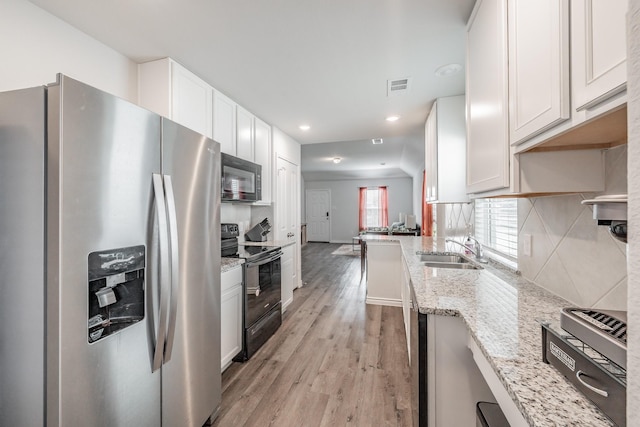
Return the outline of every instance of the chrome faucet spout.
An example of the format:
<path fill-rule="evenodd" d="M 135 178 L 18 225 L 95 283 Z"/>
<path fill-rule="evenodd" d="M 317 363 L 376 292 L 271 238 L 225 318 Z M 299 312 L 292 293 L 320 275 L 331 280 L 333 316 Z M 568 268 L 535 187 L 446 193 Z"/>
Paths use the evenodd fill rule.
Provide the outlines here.
<path fill-rule="evenodd" d="M 468 247 L 464 245 L 464 244 L 453 239 L 448 238 L 444 240 L 446 241 L 444 242 L 452 243 L 456 244 L 460 246 L 466 250 L 468 250 L 477 256 L 477 254 L 475 250 Z"/>
<path fill-rule="evenodd" d="M 488 261 L 484 256 L 483 248 L 480 242 L 472 236 L 467 236 L 475 242 L 473 249 L 468 247 L 462 243 L 450 238 L 446 238 L 444 242 L 454 243 L 469 251 L 474 254 L 477 262 L 483 263 L 487 263 Z"/>

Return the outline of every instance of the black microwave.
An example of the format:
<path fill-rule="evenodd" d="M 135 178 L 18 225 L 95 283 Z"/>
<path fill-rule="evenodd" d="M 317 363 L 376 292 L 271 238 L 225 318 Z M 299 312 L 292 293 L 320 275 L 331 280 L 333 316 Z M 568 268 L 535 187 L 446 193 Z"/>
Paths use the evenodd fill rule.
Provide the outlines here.
<path fill-rule="evenodd" d="M 261 165 L 230 155 L 225 153 L 221 153 L 221 202 L 255 202 L 261 200 Z"/>

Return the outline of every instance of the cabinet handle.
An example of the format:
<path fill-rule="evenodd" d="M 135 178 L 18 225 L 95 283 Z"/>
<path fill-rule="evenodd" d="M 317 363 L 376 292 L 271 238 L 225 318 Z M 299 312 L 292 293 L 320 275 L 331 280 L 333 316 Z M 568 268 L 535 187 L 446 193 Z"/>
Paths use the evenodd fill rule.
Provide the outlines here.
<path fill-rule="evenodd" d="M 605 390 L 600 389 L 592 386 L 585 382 L 582 378 L 583 375 L 587 377 L 589 376 L 583 372 L 584 371 L 578 370 L 576 373 L 576 377 L 580 383 L 589 389 L 597 394 L 606 398 L 609 396 L 608 392 Z"/>

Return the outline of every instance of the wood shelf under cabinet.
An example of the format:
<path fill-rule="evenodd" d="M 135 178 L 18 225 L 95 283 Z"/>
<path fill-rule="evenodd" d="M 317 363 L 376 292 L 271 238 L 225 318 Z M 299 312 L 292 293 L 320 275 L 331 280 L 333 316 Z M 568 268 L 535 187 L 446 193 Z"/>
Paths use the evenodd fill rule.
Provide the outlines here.
<path fill-rule="evenodd" d="M 627 105 L 625 104 L 600 116 L 568 130 L 531 149 L 524 151 L 525 152 L 557 151 L 564 150 L 594 149 L 599 148 L 605 149 L 625 144 L 627 143 Z"/>

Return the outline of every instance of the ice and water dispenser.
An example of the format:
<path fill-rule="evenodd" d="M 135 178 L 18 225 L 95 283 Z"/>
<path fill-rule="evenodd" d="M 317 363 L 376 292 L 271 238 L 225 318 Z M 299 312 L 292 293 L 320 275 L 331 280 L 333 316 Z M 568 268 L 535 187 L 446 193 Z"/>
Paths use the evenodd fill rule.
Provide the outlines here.
<path fill-rule="evenodd" d="M 122 248 L 89 253 L 88 258 L 88 342 L 93 343 L 110 335 L 118 332 L 136 323 L 144 318 L 144 310 L 145 298 L 144 294 L 145 247 L 142 245 Z"/>

